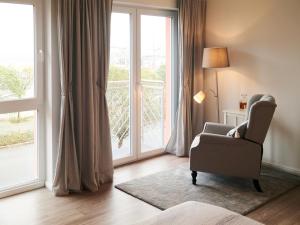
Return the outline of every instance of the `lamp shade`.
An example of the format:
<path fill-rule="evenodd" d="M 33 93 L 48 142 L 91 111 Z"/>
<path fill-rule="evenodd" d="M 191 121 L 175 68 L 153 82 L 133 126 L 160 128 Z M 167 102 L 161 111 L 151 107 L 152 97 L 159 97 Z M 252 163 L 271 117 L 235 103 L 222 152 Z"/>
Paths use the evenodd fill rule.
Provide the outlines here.
<path fill-rule="evenodd" d="M 203 58 L 202 67 L 205 68 L 220 68 L 229 67 L 228 53 L 226 47 L 216 47 L 212 48 L 204 48 L 203 54 Z"/>
<path fill-rule="evenodd" d="M 205 93 L 203 91 L 199 91 L 196 95 L 193 96 L 195 97 L 193 97 L 196 102 L 200 104 L 202 103 L 205 98 Z"/>

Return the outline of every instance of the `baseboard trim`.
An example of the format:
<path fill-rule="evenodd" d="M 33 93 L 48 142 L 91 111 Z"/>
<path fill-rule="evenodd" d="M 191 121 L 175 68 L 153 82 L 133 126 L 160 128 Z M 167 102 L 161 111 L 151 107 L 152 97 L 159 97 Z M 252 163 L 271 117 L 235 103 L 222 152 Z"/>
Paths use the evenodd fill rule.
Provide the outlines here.
<path fill-rule="evenodd" d="M 18 186 L 4 190 L 0 191 L 0 199 L 3 198 L 18 194 L 26 192 L 37 189 L 42 188 L 46 185 L 45 184 L 43 181 L 36 181 L 38 182 L 34 182 Z"/>
<path fill-rule="evenodd" d="M 263 161 L 263 164 L 270 167 L 284 171 L 292 174 L 300 176 L 300 169 L 298 169 L 282 165 L 275 164 L 270 162 Z"/>

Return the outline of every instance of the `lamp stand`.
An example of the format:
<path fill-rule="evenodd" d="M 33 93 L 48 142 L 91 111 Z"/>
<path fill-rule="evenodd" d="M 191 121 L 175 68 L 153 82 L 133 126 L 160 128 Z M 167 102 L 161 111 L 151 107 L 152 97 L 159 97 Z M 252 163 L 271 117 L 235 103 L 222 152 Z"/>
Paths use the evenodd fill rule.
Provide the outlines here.
<path fill-rule="evenodd" d="M 220 123 L 220 109 L 219 105 L 220 107 L 219 100 L 219 91 L 218 78 L 218 74 L 217 69 L 215 74 L 216 88 L 216 93 L 215 97 L 217 98 L 217 109 L 218 123 Z"/>
<path fill-rule="evenodd" d="M 216 69 L 215 74 L 215 79 L 216 87 L 216 91 L 215 91 L 211 89 L 209 90 L 214 94 L 212 95 L 216 98 L 217 102 L 217 120 L 219 124 L 220 122 L 220 111 L 219 96 L 219 90 L 218 77 L 218 73 Z"/>

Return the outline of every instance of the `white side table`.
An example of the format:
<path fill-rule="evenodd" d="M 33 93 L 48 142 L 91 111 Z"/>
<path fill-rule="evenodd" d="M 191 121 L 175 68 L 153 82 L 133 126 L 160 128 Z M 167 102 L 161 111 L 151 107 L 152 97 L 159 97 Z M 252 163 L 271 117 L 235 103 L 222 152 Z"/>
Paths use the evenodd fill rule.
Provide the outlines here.
<path fill-rule="evenodd" d="M 234 126 L 236 126 L 240 124 L 246 120 L 246 110 L 223 110 L 224 118 L 224 124 Z"/>

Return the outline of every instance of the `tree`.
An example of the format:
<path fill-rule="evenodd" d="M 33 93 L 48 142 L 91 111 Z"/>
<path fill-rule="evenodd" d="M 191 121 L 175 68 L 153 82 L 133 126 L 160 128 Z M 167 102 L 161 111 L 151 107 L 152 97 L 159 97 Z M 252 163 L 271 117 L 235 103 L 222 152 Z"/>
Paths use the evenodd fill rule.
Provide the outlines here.
<path fill-rule="evenodd" d="M 109 71 L 109 80 L 112 81 L 129 80 L 129 73 L 128 69 L 122 68 L 117 66 L 111 65 Z"/>
<path fill-rule="evenodd" d="M 7 91 L 11 94 L 19 99 L 20 99 L 25 95 L 27 90 L 31 87 L 32 83 L 33 76 L 32 69 L 31 67 L 25 67 L 18 69 L 11 67 L 0 66 L 0 88 Z M 20 117 L 20 114 L 18 111 L 18 121 Z"/>
<path fill-rule="evenodd" d="M 165 81 L 166 77 L 166 65 L 161 65 L 157 70 L 156 72 L 159 78 L 157 79 L 164 81 Z"/>

